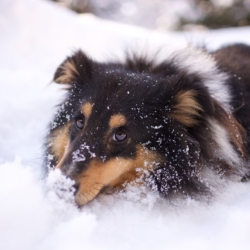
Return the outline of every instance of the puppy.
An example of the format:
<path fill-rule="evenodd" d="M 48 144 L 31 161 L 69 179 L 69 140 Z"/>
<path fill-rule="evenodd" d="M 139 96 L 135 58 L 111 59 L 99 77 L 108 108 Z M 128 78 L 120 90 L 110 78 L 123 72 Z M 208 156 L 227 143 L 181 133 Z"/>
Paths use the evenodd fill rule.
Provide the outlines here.
<path fill-rule="evenodd" d="M 129 183 L 148 186 L 167 198 L 180 194 L 186 196 L 204 195 L 210 193 L 214 182 L 221 179 L 247 180 L 249 172 L 250 134 L 250 47 L 242 44 L 235 44 L 211 53 L 195 48 L 187 48 L 176 52 L 171 56 L 159 62 L 135 55 L 130 56 L 122 63 L 100 63 L 91 59 L 80 50 L 64 61 L 55 72 L 54 81 L 66 87 L 67 93 L 65 100 L 61 103 L 51 124 L 49 134 L 46 140 L 46 158 L 48 168 L 60 169 L 64 175 L 74 180 L 76 184 L 75 201 L 80 206 L 86 204 L 107 188 L 117 190 L 122 189 Z"/>

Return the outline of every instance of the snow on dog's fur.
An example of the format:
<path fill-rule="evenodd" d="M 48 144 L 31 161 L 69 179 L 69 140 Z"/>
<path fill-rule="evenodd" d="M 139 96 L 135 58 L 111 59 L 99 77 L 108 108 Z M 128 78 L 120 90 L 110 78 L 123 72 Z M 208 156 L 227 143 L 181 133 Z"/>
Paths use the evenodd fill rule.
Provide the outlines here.
<path fill-rule="evenodd" d="M 212 54 L 200 49 L 188 48 L 175 52 L 172 56 L 160 62 L 155 59 L 149 60 L 142 56 L 129 55 L 124 63 L 100 63 L 92 60 L 81 51 L 75 53 L 61 64 L 54 75 L 54 81 L 67 87 L 67 95 L 52 122 L 46 144 L 47 164 L 50 168 L 60 169 L 63 174 L 75 181 L 75 199 L 77 204 L 81 206 L 92 200 L 100 193 L 108 189 L 117 190 L 123 189 L 127 183 L 135 183 L 139 185 L 146 185 L 159 192 L 162 196 L 170 198 L 176 195 L 190 195 L 195 197 L 211 193 L 210 184 L 219 179 L 247 180 L 249 172 L 250 134 L 250 47 L 238 44 L 222 48 Z"/>

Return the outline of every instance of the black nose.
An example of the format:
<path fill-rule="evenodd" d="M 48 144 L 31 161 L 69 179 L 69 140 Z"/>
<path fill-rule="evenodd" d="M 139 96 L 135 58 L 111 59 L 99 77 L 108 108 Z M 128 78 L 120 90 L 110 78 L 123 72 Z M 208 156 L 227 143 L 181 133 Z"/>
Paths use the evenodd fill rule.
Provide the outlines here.
<path fill-rule="evenodd" d="M 74 195 L 75 196 L 79 189 L 80 185 L 76 183 L 73 185 L 74 190 L 75 188 Z"/>

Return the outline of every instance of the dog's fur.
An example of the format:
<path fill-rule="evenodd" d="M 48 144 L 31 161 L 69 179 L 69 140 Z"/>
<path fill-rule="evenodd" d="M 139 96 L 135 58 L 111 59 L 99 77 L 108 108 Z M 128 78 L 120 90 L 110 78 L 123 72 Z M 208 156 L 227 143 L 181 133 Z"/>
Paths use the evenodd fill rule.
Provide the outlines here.
<path fill-rule="evenodd" d="M 200 49 L 188 48 L 175 52 L 171 57 L 159 62 L 135 55 L 129 55 L 124 63 L 99 63 L 92 60 L 81 51 L 75 53 L 61 64 L 54 75 L 54 81 L 67 87 L 67 96 L 59 108 L 52 123 L 46 144 L 47 164 L 50 168 L 60 169 L 63 174 L 76 181 L 76 203 L 80 206 L 86 204 L 106 188 L 121 189 L 128 183 L 135 183 L 148 186 L 168 198 L 174 194 L 189 195 L 210 193 L 210 184 L 217 179 L 247 180 L 249 173 L 250 133 L 250 47 L 242 44 L 235 44 L 210 53 Z"/>

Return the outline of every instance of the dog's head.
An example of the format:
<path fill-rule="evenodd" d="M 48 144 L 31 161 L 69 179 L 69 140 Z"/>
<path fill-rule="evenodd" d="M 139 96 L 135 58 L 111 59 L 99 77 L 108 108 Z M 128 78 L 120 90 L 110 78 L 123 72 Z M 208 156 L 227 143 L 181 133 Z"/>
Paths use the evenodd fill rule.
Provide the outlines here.
<path fill-rule="evenodd" d="M 198 76 L 189 75 L 185 72 L 179 72 L 169 64 L 154 65 L 154 63 L 148 63 L 143 59 L 128 60 L 126 64 L 112 63 L 98 63 L 90 59 L 83 52 L 78 51 L 72 57 L 68 57 L 58 68 L 54 77 L 54 81 L 67 87 L 67 97 L 60 107 L 53 122 L 48 140 L 48 156 L 55 168 L 59 169 L 67 176 L 75 180 L 77 189 L 76 196 L 76 204 L 82 205 L 93 199 L 105 188 L 122 188 L 126 183 L 140 179 L 139 183 L 143 182 L 142 176 L 146 173 L 154 173 L 155 184 L 160 179 L 161 184 L 159 188 L 167 188 L 177 186 L 192 179 L 200 158 L 200 146 L 194 135 L 194 131 L 203 126 L 205 118 L 213 113 L 214 108 L 212 100 L 209 95 L 207 89 L 200 84 Z"/>

